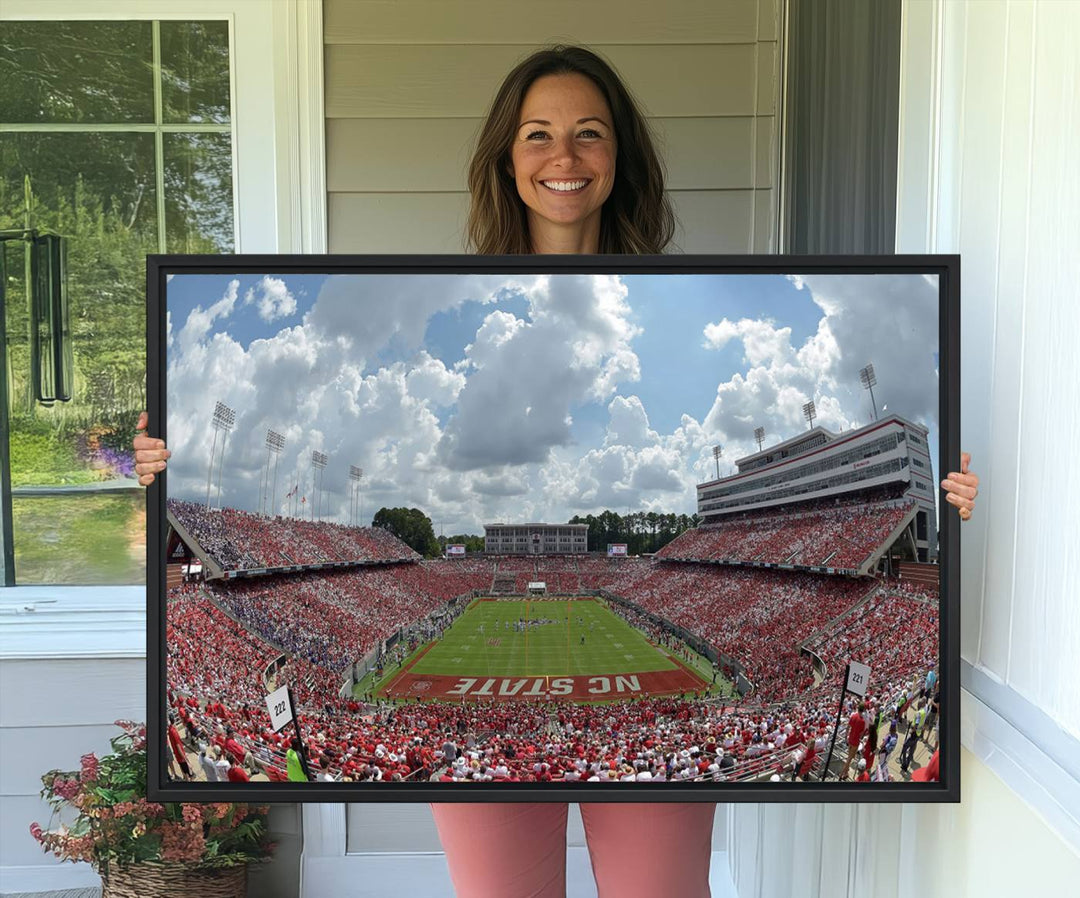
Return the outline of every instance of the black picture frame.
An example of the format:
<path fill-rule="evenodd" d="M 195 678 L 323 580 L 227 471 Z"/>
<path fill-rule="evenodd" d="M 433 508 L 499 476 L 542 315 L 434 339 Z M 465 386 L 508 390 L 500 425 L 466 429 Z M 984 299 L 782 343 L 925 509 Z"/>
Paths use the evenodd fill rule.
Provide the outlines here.
<path fill-rule="evenodd" d="M 242 801 L 260 804 L 280 802 L 596 801 L 851 802 L 958 802 L 960 798 L 960 520 L 938 489 L 940 577 L 940 685 L 943 705 L 940 722 L 940 783 L 767 782 L 691 784 L 638 782 L 623 788 L 600 784 L 501 783 L 497 784 L 283 783 L 233 784 L 178 782 L 167 779 L 166 715 L 166 472 L 149 487 L 147 499 L 147 641 L 148 795 L 154 801 Z M 228 274 L 247 275 L 317 273 L 419 274 L 476 273 L 581 274 L 922 274 L 938 276 L 939 430 L 938 481 L 957 466 L 960 454 L 960 256 L 954 255 L 837 256 L 610 256 L 227 255 L 223 256 L 151 255 L 147 257 L 147 338 L 149 434 L 166 438 L 166 285 L 168 276 L 184 274 Z"/>

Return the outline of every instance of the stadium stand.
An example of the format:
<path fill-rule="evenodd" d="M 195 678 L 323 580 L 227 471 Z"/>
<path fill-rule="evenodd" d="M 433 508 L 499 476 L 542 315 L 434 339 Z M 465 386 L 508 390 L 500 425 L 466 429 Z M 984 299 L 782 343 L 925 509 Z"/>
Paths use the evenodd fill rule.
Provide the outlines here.
<path fill-rule="evenodd" d="M 344 563 L 383 563 L 397 561 L 420 561 L 419 555 L 387 531 L 377 528 L 354 528 L 327 522 L 313 522 L 287 517 L 270 517 L 232 509 L 208 509 L 198 504 L 171 499 L 167 503 L 168 514 L 225 572 Z"/>
<path fill-rule="evenodd" d="M 379 780 L 616 782 L 814 776 L 824 762 L 824 743 L 835 727 L 837 698 L 846 659 L 862 660 L 884 674 L 869 706 L 879 722 L 901 713 L 915 682 L 937 661 L 938 595 L 930 565 L 917 565 L 919 578 L 901 566 L 900 577 L 851 577 L 799 571 L 720 565 L 717 561 L 792 563 L 793 558 L 849 568 L 878 551 L 909 509 L 908 503 L 879 498 L 836 506 L 760 512 L 686 532 L 652 560 L 598 556 L 472 557 L 425 561 L 385 531 L 267 517 L 170 501 L 169 514 L 225 572 L 299 565 L 307 570 L 188 582 L 169 588 L 167 603 L 167 672 L 171 706 L 183 715 L 187 732 L 220 741 L 231 726 L 253 769 L 283 779 L 285 736 L 270 732 L 264 697 L 272 685 L 289 682 L 302 713 L 302 727 L 315 769 L 326 755 L 331 775 L 347 782 Z M 742 700 L 647 697 L 615 705 L 578 705 L 550 701 L 366 703 L 338 696 L 348 669 L 398 631 L 439 611 L 452 599 L 502 587 L 521 593 L 532 578 L 546 581 L 550 592 L 606 591 L 699 637 L 718 652 L 740 660 L 753 690 Z M 637 625 L 658 642 L 668 635 L 634 615 Z M 284 654 L 287 662 L 267 681 L 264 674 Z M 359 565 L 328 570 L 310 570 L 327 562 Z M 844 740 L 850 710 L 845 707 L 839 731 Z"/>

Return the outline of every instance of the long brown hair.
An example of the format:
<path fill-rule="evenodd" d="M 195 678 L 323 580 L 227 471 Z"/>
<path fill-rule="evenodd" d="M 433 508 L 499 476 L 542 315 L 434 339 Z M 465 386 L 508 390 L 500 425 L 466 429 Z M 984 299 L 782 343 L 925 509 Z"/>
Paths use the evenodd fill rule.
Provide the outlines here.
<path fill-rule="evenodd" d="M 599 252 L 628 254 L 661 253 L 674 234 L 674 216 L 663 186 L 664 172 L 645 119 L 636 102 L 610 65 L 593 52 L 580 46 L 557 46 L 537 51 L 516 66 L 501 84 L 486 118 L 467 175 L 471 198 L 467 229 L 468 246 L 481 254 L 525 254 L 532 253 L 525 208 L 509 170 L 511 145 L 518 126 L 518 116 L 527 90 L 539 77 L 555 74 L 579 74 L 589 78 L 601 91 L 612 114 L 617 146 L 614 183 L 609 197 L 602 207 Z"/>

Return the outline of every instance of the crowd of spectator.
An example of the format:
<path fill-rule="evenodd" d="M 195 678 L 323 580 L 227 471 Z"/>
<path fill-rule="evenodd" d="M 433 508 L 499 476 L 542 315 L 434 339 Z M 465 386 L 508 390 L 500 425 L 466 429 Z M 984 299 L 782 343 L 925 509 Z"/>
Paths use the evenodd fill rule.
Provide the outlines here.
<path fill-rule="evenodd" d="M 351 782 L 382 781 L 593 782 L 730 780 L 789 770 L 799 749 L 820 752 L 831 731 L 833 718 L 827 710 L 807 706 L 769 709 L 734 709 L 676 698 L 645 698 L 612 705 L 577 705 L 546 701 L 459 704 L 416 701 L 396 706 L 300 717 L 300 729 L 312 770 L 325 769 L 333 780 Z M 182 714 L 186 728 L 223 747 L 231 739 L 251 770 L 263 770 L 270 779 L 285 779 L 284 755 L 292 733 L 271 733 L 266 708 L 248 704 L 231 708 L 216 700 L 203 706 L 178 692 L 171 694 L 172 706 Z"/>
<path fill-rule="evenodd" d="M 221 698 L 234 705 L 244 702 L 262 704 L 265 694 L 264 671 L 270 662 L 281 653 L 279 649 L 254 635 L 219 609 L 194 584 L 185 584 L 169 590 L 166 611 L 166 658 L 167 682 L 195 695 Z"/>
<path fill-rule="evenodd" d="M 333 563 L 366 563 L 419 560 L 420 556 L 392 534 L 380 528 L 347 527 L 336 523 L 308 521 L 291 517 L 259 515 L 231 508 L 213 509 L 199 504 L 170 499 L 167 504 L 169 514 L 225 572 Z"/>
<path fill-rule="evenodd" d="M 657 557 L 670 560 L 768 563 L 855 569 L 881 547 L 883 542 L 913 508 L 914 502 L 885 501 L 877 503 L 849 504 L 813 510 L 761 513 L 752 519 L 727 520 L 686 531 L 658 552 Z"/>
<path fill-rule="evenodd" d="M 934 666 L 939 654 L 939 610 L 937 604 L 910 597 L 901 592 L 890 583 L 883 583 L 866 602 L 859 605 L 828 629 L 823 629 L 806 643 L 806 648 L 823 660 L 829 672 L 828 683 L 835 691 L 841 688 L 845 666 L 848 660 L 864 663 L 875 669 L 887 671 L 891 677 L 901 679 Z"/>

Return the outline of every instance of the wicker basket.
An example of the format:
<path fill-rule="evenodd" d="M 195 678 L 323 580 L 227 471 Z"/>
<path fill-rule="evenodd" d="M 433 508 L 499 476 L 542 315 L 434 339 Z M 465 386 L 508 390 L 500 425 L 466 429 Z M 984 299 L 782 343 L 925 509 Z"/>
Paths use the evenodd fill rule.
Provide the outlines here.
<path fill-rule="evenodd" d="M 247 881 L 247 866 L 243 865 L 209 870 L 200 870 L 181 863 L 164 863 L 144 862 L 131 865 L 125 869 L 114 866 L 107 875 L 102 874 L 102 898 L 211 898 L 245 898 Z"/>

